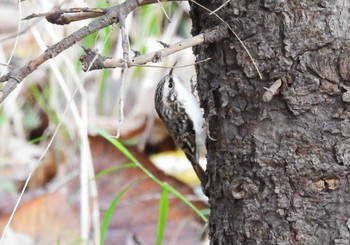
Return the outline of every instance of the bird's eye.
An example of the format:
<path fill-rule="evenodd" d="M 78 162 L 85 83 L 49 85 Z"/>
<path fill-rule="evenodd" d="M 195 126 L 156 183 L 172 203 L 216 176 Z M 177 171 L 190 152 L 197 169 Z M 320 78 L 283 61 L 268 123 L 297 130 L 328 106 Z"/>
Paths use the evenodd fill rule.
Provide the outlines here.
<path fill-rule="evenodd" d="M 171 79 L 168 84 L 168 88 L 173 88 L 173 81 Z"/>

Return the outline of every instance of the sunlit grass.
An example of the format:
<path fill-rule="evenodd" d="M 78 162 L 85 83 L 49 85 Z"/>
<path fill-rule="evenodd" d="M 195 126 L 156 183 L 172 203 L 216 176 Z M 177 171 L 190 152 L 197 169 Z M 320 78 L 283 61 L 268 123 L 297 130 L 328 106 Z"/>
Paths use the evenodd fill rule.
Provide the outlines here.
<path fill-rule="evenodd" d="M 162 190 L 159 207 L 158 230 L 157 228 L 157 245 L 161 245 L 164 238 L 164 236 L 166 225 L 167 218 L 169 206 L 168 192 L 167 188 L 163 188 Z"/>
<path fill-rule="evenodd" d="M 122 197 L 132 186 L 136 184 L 136 182 L 130 184 L 126 187 L 120 192 L 118 194 L 113 200 L 110 204 L 104 216 L 101 227 L 100 243 L 98 244 L 102 245 L 104 244 L 106 235 L 108 231 L 108 229 L 109 223 L 112 217 L 117 205 L 119 201 Z"/>
<path fill-rule="evenodd" d="M 96 129 L 97 133 L 99 134 L 111 143 L 125 156 L 141 170 L 143 171 L 146 176 L 147 176 L 164 189 L 165 189 L 176 197 L 178 198 L 187 205 L 205 222 L 207 222 L 207 219 L 205 215 L 198 209 L 185 197 L 175 189 L 171 186 L 168 184 L 163 182 L 156 177 L 137 160 L 123 145 L 121 142 L 114 138 L 106 132 L 100 129 Z"/>

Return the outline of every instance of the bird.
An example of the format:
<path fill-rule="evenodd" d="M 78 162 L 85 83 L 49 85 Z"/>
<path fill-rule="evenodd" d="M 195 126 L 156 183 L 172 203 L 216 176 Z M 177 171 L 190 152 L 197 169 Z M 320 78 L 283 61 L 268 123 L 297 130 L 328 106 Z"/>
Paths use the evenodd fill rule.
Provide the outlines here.
<path fill-rule="evenodd" d="M 207 175 L 199 163 L 199 154 L 202 147 L 204 147 L 206 135 L 203 125 L 204 125 L 203 115 L 199 105 L 194 96 L 183 84 L 178 77 L 173 74 L 173 68 L 171 68 L 170 72 L 158 82 L 155 93 L 155 108 L 159 116 L 176 145 L 183 150 L 186 156 L 190 162 L 203 187 L 206 186 L 208 179 Z"/>

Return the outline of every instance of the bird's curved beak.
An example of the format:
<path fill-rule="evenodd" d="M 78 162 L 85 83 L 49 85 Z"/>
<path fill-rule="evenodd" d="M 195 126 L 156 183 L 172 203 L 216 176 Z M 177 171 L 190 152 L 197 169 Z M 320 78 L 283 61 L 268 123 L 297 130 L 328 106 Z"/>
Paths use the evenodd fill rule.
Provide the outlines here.
<path fill-rule="evenodd" d="M 178 61 L 176 61 L 171 69 L 169 73 L 169 77 L 170 75 L 172 78 L 172 74 L 175 66 L 176 66 L 177 62 Z"/>
<path fill-rule="evenodd" d="M 170 73 L 169 71 L 169 76 L 172 77 L 173 69 L 175 68 L 171 68 Z"/>

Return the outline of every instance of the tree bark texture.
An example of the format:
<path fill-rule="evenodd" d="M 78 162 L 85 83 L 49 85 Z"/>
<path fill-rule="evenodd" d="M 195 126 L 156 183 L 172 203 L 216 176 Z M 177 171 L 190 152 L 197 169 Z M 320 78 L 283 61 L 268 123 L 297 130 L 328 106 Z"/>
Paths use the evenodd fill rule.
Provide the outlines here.
<path fill-rule="evenodd" d="M 268 0 L 263 1 L 236 0 L 230 2 L 216 13 L 227 22 L 242 40 L 255 60 L 262 75 L 261 79 L 243 47 L 233 35 L 221 42 L 197 46 L 193 51 L 199 61 L 210 57 L 211 61 L 197 64 L 198 91 L 209 127 L 211 140 L 207 140 L 209 185 L 211 213 L 209 223 L 211 244 L 350 244 L 350 44 L 350 0 L 307 1 L 303 0 L 280 1 Z M 204 30 L 223 23 L 216 16 L 191 2 L 192 34 L 196 35 Z M 278 93 L 268 102 L 263 101 L 263 95 L 273 82 L 279 79 L 282 83 Z M 197 1 L 211 10 L 218 8 L 225 0 Z"/>

